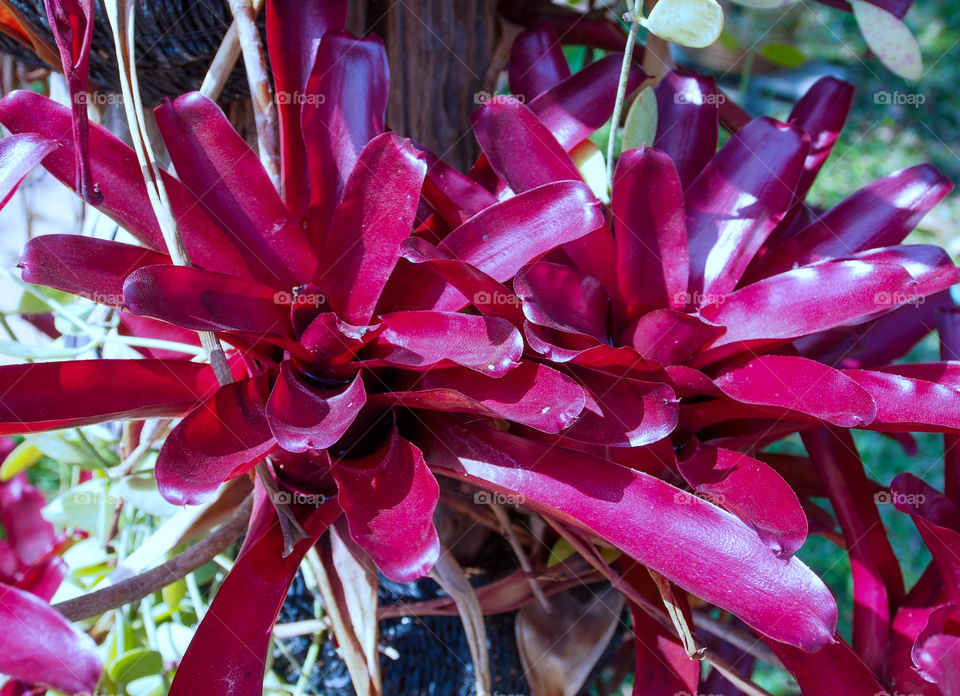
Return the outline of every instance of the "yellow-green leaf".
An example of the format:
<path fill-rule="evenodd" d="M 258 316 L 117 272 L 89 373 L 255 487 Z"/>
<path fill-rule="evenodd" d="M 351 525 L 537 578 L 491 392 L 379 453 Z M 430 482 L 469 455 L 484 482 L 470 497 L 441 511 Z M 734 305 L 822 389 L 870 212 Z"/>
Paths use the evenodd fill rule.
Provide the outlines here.
<path fill-rule="evenodd" d="M 893 14 L 877 6 L 862 0 L 852 0 L 854 13 L 867 44 L 888 69 L 900 76 L 908 79 L 919 80 L 923 74 L 923 63 L 919 44 L 907 26 Z"/>
<path fill-rule="evenodd" d="M 761 54 L 768 60 L 786 68 L 794 68 L 799 67 L 806 62 L 806 58 L 802 52 L 794 46 L 789 44 L 775 43 L 770 43 L 763 46 L 760 50 Z"/>
<path fill-rule="evenodd" d="M 623 133 L 622 150 L 636 149 L 643 145 L 652 146 L 655 140 L 658 124 L 658 109 L 656 96 L 652 87 L 645 87 L 638 95 L 629 108 Z"/>
<path fill-rule="evenodd" d="M 581 175 L 596 196 L 605 203 L 609 203 L 606 164 L 603 153 L 591 140 L 585 140 L 575 148 L 570 154 Z"/>
<path fill-rule="evenodd" d="M 138 679 L 158 674 L 163 671 L 163 661 L 159 652 L 143 648 L 137 648 L 123 653 L 107 665 L 107 674 L 115 683 L 128 683 Z"/>
<path fill-rule="evenodd" d="M 0 466 L 0 481 L 4 482 L 8 481 L 19 473 L 31 467 L 43 458 L 43 452 L 29 442 L 21 442 L 14 450 L 9 453 Z"/>
<path fill-rule="evenodd" d="M 650 13 L 646 21 L 646 28 L 658 37 L 687 47 L 702 48 L 714 43 L 719 37 L 723 29 L 724 19 L 722 8 L 715 0 L 660 0 Z"/>

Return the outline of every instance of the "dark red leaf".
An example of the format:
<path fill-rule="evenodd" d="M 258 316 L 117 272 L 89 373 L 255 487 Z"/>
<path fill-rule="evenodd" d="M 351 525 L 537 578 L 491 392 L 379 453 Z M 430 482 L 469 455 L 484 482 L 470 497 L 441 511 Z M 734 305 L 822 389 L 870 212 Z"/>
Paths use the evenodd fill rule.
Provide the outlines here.
<path fill-rule="evenodd" d="M 3 208 L 27 174 L 58 146 L 56 142 L 30 133 L 25 133 L 0 139 L 0 209 Z"/>
<path fill-rule="evenodd" d="M 609 301 L 606 291 L 598 280 L 573 267 L 540 261 L 520 269 L 514 280 L 514 290 L 523 302 L 523 313 L 527 319 L 537 325 L 591 337 L 606 344 L 607 336 L 607 318 Z"/>
<path fill-rule="evenodd" d="M 528 102 L 543 92 L 570 76 L 571 72 L 562 48 L 556 29 L 550 24 L 542 23 L 533 28 L 525 30 L 518 34 L 511 45 L 510 56 L 508 66 L 510 91 L 524 102 Z"/>
<path fill-rule="evenodd" d="M 671 71 L 665 75 L 656 88 L 658 111 L 657 133 L 653 146 L 667 154 L 676 166 L 683 188 L 687 187 L 700 173 L 717 151 L 719 123 L 719 103 L 724 97 L 717 89 L 713 77 L 690 73 Z"/>

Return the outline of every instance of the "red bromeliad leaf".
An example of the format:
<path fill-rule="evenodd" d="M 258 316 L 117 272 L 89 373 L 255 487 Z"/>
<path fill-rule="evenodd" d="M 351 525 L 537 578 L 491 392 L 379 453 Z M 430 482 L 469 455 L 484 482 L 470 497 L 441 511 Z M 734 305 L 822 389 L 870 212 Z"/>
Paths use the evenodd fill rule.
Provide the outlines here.
<path fill-rule="evenodd" d="M 792 203 L 810 145 L 809 136 L 794 126 L 781 124 L 768 118 L 757 118 L 739 131 L 710 161 L 689 187 L 685 195 L 690 261 L 690 291 L 704 296 L 692 298 L 691 304 L 702 306 L 733 290 L 767 237 L 784 216 Z"/>
<path fill-rule="evenodd" d="M 0 139 L 0 210 L 6 204 L 26 175 L 37 165 L 57 146 L 55 142 L 34 134 L 26 133 Z"/>
<path fill-rule="evenodd" d="M 666 384 L 616 376 L 597 370 L 580 367 L 571 367 L 572 374 L 584 387 L 586 402 L 582 417 L 563 434 L 581 442 L 620 446 L 641 446 L 650 444 L 668 436 L 677 425 L 678 413 L 675 394 Z"/>
<path fill-rule="evenodd" d="M 518 330 L 505 319 L 449 312 L 411 311 L 383 315 L 377 337 L 368 347 L 368 357 L 377 363 L 413 369 L 456 364 L 492 377 L 501 377 L 517 366 L 523 351 L 523 340 Z"/>
<path fill-rule="evenodd" d="M 129 275 L 122 288 L 126 306 L 133 314 L 149 316 L 197 331 L 233 331 L 289 336 L 291 330 L 288 305 L 281 301 L 284 293 L 278 293 L 271 287 L 249 280 L 189 267 L 167 265 L 145 267 Z"/>
<path fill-rule="evenodd" d="M 418 377 L 415 391 L 392 392 L 371 397 L 371 400 L 413 408 L 420 408 L 450 412 L 471 413 L 501 418 L 548 433 L 557 433 L 572 424 L 581 413 L 585 400 L 582 388 L 571 378 L 549 367 L 529 361 L 522 361 L 519 366 L 501 378 L 492 378 L 464 368 L 433 369 Z"/>
<path fill-rule="evenodd" d="M 793 107 L 788 122 L 800 128 L 810 136 L 811 145 L 797 189 L 795 207 L 801 205 L 826 160 L 830 155 L 850 112 L 855 89 L 853 85 L 830 76 L 826 76 L 819 79 Z"/>
<path fill-rule="evenodd" d="M 307 84 L 301 118 L 303 136 L 309 165 L 311 204 L 311 238 L 317 244 L 325 235 L 347 180 L 366 144 L 384 130 L 389 83 L 387 57 L 382 41 L 376 36 L 359 39 L 344 31 L 329 31 L 322 36 Z"/>
<path fill-rule="evenodd" d="M 925 677 L 938 685 L 943 696 L 960 696 L 960 636 L 940 634 L 925 638 L 916 653 L 914 661 Z"/>
<path fill-rule="evenodd" d="M 671 71 L 666 74 L 656 88 L 658 112 L 657 133 L 653 144 L 655 148 L 667 154 L 675 165 L 683 188 L 690 186 L 717 151 L 719 120 L 719 103 L 723 99 L 712 77 Z"/>
<path fill-rule="evenodd" d="M 623 57 L 620 53 L 610 53 L 560 82 L 531 101 L 529 107 L 549 130 L 565 150 L 570 151 L 607 122 L 613 112 Z M 628 95 L 637 87 L 645 76 L 642 70 L 632 65 L 626 87 Z"/>
<path fill-rule="evenodd" d="M 348 179 L 329 231 L 315 282 L 327 290 L 327 298 L 334 312 L 345 321 L 357 325 L 368 324 L 387 281 L 400 257 L 400 243 L 410 236 L 427 165 L 411 144 L 392 133 L 384 133 L 371 140 L 361 152 L 356 166 Z"/>
<path fill-rule="evenodd" d="M 616 244 L 616 275 L 617 291 L 614 296 L 618 322 L 623 328 L 649 311 L 659 309 L 682 309 L 688 304 L 686 295 L 689 272 L 686 225 L 681 181 L 673 162 L 668 155 L 656 149 L 642 148 L 624 152 L 618 163 L 613 185 L 613 214 Z"/>
<path fill-rule="evenodd" d="M 170 257 L 139 246 L 72 234 L 51 234 L 29 239 L 18 263 L 25 281 L 46 286 L 87 298 L 118 309 L 124 305 L 123 284 L 128 275 L 145 266 L 170 264 Z"/>
<path fill-rule="evenodd" d="M 607 541 L 686 590 L 733 613 L 763 634 L 812 652 L 832 640 L 837 614 L 835 601 L 820 580 L 795 557 L 789 559 L 774 554 L 749 526 L 725 511 L 648 475 L 581 452 L 549 447 L 505 433 L 474 427 L 454 426 L 438 432 L 439 443 L 428 454 L 432 469 L 505 494 L 522 495 L 527 507 L 556 516 Z"/>
<path fill-rule="evenodd" d="M 753 527 L 775 553 L 790 556 L 800 548 L 806 539 L 808 528 L 806 516 L 794 491 L 781 475 L 765 463 L 738 452 L 699 445 L 692 456 L 680 460 L 679 469 L 684 478 L 698 493 L 706 495 L 712 502 L 728 510 Z"/>
<path fill-rule="evenodd" d="M 422 192 L 425 199 L 445 222 L 452 227 L 458 226 L 467 219 L 489 206 L 497 203 L 497 198 L 486 189 L 448 164 L 425 148 L 418 145 L 418 149 L 423 153 L 428 165 L 427 173 Z"/>
<path fill-rule="evenodd" d="M 841 427 L 861 427 L 872 422 L 877 413 L 877 406 L 870 394 L 854 380 L 839 371 L 812 360 L 793 356 L 768 355 L 750 359 L 725 368 L 713 381 L 727 396 L 744 403 L 806 414 Z"/>
<path fill-rule="evenodd" d="M 105 198 L 97 208 L 151 249 L 164 250 L 165 244 L 149 199 L 136 154 L 132 149 L 102 127 L 94 124 L 90 130 L 92 176 Z M 60 146 L 43 158 L 43 166 L 60 181 L 72 189 L 75 185 L 74 144 L 63 135 L 70 130 L 70 114 L 68 109 L 50 99 L 30 91 L 15 91 L 0 100 L 0 122 L 15 133 L 32 133 L 58 142 Z M 163 173 L 163 179 L 179 229 L 192 262 L 207 269 L 249 277 L 250 271 L 238 251 L 197 204 L 193 197 L 177 179 Z"/>
<path fill-rule="evenodd" d="M 72 101 L 72 125 L 73 141 L 77 144 L 76 155 L 76 189 L 86 202 L 96 206 L 103 201 L 103 195 L 96 186 L 91 175 L 90 158 L 89 124 L 87 106 L 87 91 L 89 80 L 89 64 L 94 25 L 95 7 L 93 0 L 43 0 L 46 14 L 57 45 Z"/>
<path fill-rule="evenodd" d="M 899 375 L 867 370 L 842 370 L 871 394 L 877 405 L 876 419 L 870 424 L 862 427 L 873 430 L 900 432 L 960 432 L 960 391 L 947 386 Z"/>
<path fill-rule="evenodd" d="M 952 190 L 953 185 L 943 174 L 930 165 L 917 165 L 886 176 L 861 189 L 827 212 L 813 223 L 770 251 L 758 264 L 753 278 L 765 277 L 794 267 L 870 249 L 898 244 L 915 228 L 920 219 Z"/>
<path fill-rule="evenodd" d="M 278 99 L 282 168 L 282 186 L 287 207 L 298 221 L 305 218 L 309 209 L 311 184 L 317 186 L 303 175 L 308 171 L 306 147 L 301 129 L 302 106 L 307 97 L 306 88 L 317 52 L 317 41 L 329 30 L 342 29 L 346 23 L 348 3 L 344 0 L 328 0 L 324 2 L 305 2 L 301 0 L 268 0 L 265 8 L 268 51 Z"/>
<path fill-rule="evenodd" d="M 471 117 L 473 131 L 491 166 L 498 176 L 514 191 L 518 193 L 555 181 L 572 180 L 578 181 L 582 178 L 573 161 L 549 130 L 526 105 L 511 97 L 481 106 Z"/>
<path fill-rule="evenodd" d="M 159 490 L 165 499 L 176 505 L 199 504 L 210 498 L 224 480 L 248 471 L 276 445 L 265 414 L 266 381 L 262 377 L 246 379 L 223 386 L 211 397 L 196 407 L 173 429 L 165 441 L 156 464 L 156 477 Z"/>
<path fill-rule="evenodd" d="M 0 630 L 6 637 L 4 650 L 0 652 L 0 673 L 31 683 L 39 683 L 70 694 L 94 693 L 102 668 L 96 643 L 87 635 L 80 631 L 47 603 L 30 593 L 16 588 L 0 584 Z"/>
<path fill-rule="evenodd" d="M 870 262 L 859 260 L 839 260 L 803 267 L 762 280 L 715 300 L 701 309 L 702 316 L 709 321 L 726 327 L 728 331 L 712 345 L 716 347 L 737 343 L 761 345 L 804 336 L 867 318 L 884 306 L 893 308 L 885 298 L 897 296 L 912 299 L 916 281 L 904 267 L 896 264 Z"/>
<path fill-rule="evenodd" d="M 564 181 L 547 184 L 530 190 L 488 208 L 474 216 L 447 236 L 439 246 L 440 250 L 473 265 L 499 282 L 507 281 L 526 263 L 560 245 L 580 238 L 601 227 L 603 220 L 601 205 L 583 182 Z"/>
<path fill-rule="evenodd" d="M 287 451 L 302 452 L 311 449 L 325 449 L 333 445 L 346 431 L 367 400 L 362 378 L 359 372 L 352 382 L 333 388 L 325 388 L 308 383 L 308 378 L 295 372 L 289 361 L 283 361 L 280 376 L 272 390 L 266 408 L 266 418 L 277 443 Z"/>
<path fill-rule="evenodd" d="M 887 693 L 868 668 L 842 639 L 838 638 L 837 642 L 826 645 L 817 652 L 804 652 L 788 645 L 769 640 L 765 641 L 787 669 L 796 679 L 804 696 L 874 696 Z"/>
<path fill-rule="evenodd" d="M 217 382 L 210 366 L 186 361 L 136 360 L 92 360 L 0 366 L 0 390 L 4 394 L 0 407 L 0 434 L 26 433 L 117 420 L 153 417 L 179 417 L 213 393 Z"/>
<path fill-rule="evenodd" d="M 947 252 L 943 249 L 934 245 L 904 245 L 875 249 L 860 253 L 853 257 L 870 262 L 897 263 L 903 266 L 914 278 L 917 282 L 913 295 L 907 298 L 889 297 L 878 297 L 878 302 L 889 304 L 913 303 L 917 304 L 923 302 L 923 298 L 945 290 L 960 281 L 960 273 Z"/>
<path fill-rule="evenodd" d="M 892 609 L 900 603 L 904 595 L 904 584 L 898 560 L 891 546 L 879 514 L 873 486 L 867 477 L 855 444 L 849 432 L 838 428 L 826 428 L 802 433 L 803 441 L 819 479 L 834 509 L 844 535 L 850 556 L 854 590 L 853 635 L 854 648 L 869 667 L 880 671 L 885 661 L 891 626 Z"/>
<path fill-rule="evenodd" d="M 121 311 L 119 317 L 118 334 L 125 336 L 134 336 L 182 343 L 187 345 L 200 346 L 199 336 L 196 332 L 173 325 L 166 322 Z M 172 359 L 190 359 L 192 355 L 176 351 L 154 348 L 135 347 L 140 353 L 148 357 L 167 360 Z"/>
<path fill-rule="evenodd" d="M 510 91 L 520 99 L 527 102 L 570 76 L 571 72 L 562 48 L 556 29 L 548 24 L 542 23 L 535 27 L 524 31 L 517 35 L 512 44 L 508 66 Z"/>
<path fill-rule="evenodd" d="M 941 493 L 911 473 L 905 473 L 897 476 L 891 483 L 891 501 L 897 509 L 910 515 L 931 554 L 942 579 L 941 591 L 945 599 L 956 606 L 960 606 L 960 508 Z"/>
<path fill-rule="evenodd" d="M 288 290 L 311 279 L 316 265 L 316 258 L 301 227 L 290 215 L 273 186 L 257 155 L 235 130 L 219 107 L 211 99 L 193 91 L 161 106 L 154 110 L 158 126 L 181 180 L 242 254 L 255 277 L 271 286 Z"/>
<path fill-rule="evenodd" d="M 677 311 L 663 309 L 653 311 L 643 315 L 633 324 L 628 326 L 621 339 L 622 342 L 633 347 L 644 358 L 658 362 L 664 365 L 674 365 L 685 362 L 689 357 L 713 342 L 725 332 L 725 328 L 708 324 L 701 317 Z"/>
<path fill-rule="evenodd" d="M 606 291 L 599 281 L 577 269 L 564 265 L 540 261 L 522 268 L 514 278 L 514 290 L 523 302 L 523 314 L 530 321 L 537 325 L 591 337 L 605 343 L 607 334 L 607 317 L 609 300 Z"/>
<path fill-rule="evenodd" d="M 253 511 L 244 544 L 230 572 L 218 590 L 179 666 L 169 696 L 193 696 L 200 693 L 210 696 L 261 696 L 264 688 L 264 675 L 273 627 L 290 585 L 305 555 L 325 530 L 342 513 L 334 499 L 314 509 L 302 510 L 298 516 L 309 538 L 300 541 L 289 555 L 284 554 L 285 543 L 274 505 L 258 484 L 255 495 Z"/>
<path fill-rule="evenodd" d="M 389 439 L 379 451 L 363 459 L 337 460 L 332 464 L 332 473 L 337 482 L 339 501 L 348 522 L 351 536 L 371 557 L 382 572 L 394 581 L 407 582 L 426 575 L 438 558 L 440 546 L 433 520 L 433 513 L 439 498 L 439 485 L 424 462 L 421 450 L 399 435 L 394 427 Z"/>
<path fill-rule="evenodd" d="M 21 474 L 0 485 L 0 518 L 6 538 L 21 564 L 25 566 L 29 566 L 39 562 L 42 558 L 53 550 L 56 542 L 56 534 L 52 524 L 45 519 L 41 512 L 46 505 L 46 501 L 42 493 L 27 482 L 25 475 Z"/>

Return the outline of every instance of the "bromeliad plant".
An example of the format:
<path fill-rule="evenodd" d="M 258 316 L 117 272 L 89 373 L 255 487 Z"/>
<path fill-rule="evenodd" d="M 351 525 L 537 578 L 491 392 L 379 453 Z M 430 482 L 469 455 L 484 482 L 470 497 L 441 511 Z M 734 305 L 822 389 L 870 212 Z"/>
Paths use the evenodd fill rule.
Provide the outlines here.
<path fill-rule="evenodd" d="M 345 3 L 267 2 L 268 44 L 279 99 L 282 196 L 259 159 L 210 99 L 190 93 L 159 107 L 154 115 L 178 176 L 161 177 L 192 266 L 172 264 L 135 152 L 99 126 L 74 132 L 70 111 L 39 95 L 18 91 L 0 100 L 0 122 L 15 135 L 0 141 L 0 200 L 37 162 L 72 188 L 95 187 L 92 203 L 138 239 L 138 245 L 65 234 L 32 239 L 20 259 L 25 279 L 114 307 L 127 331 L 149 337 L 209 331 L 227 346 L 229 376 L 181 356 L 43 363 L 1 367 L 0 433 L 28 432 L 121 419 L 183 417 L 163 445 L 155 470 L 160 490 L 171 503 L 194 504 L 214 497 L 223 483 L 260 467 L 246 541 L 179 667 L 171 694 L 260 694 L 271 629 L 292 578 L 312 546 L 342 520 L 357 549 L 391 579 L 403 581 L 426 575 L 441 553 L 433 516 L 440 493 L 436 475 L 508 495 L 539 515 L 630 599 L 637 652 L 636 693 L 698 693 L 701 680 L 689 595 L 734 616 L 763 639 L 807 694 L 871 694 L 912 681 L 920 693 L 953 693 L 956 569 L 949 557 L 959 529 L 958 473 L 951 469 L 949 499 L 907 476 L 893 485 L 899 507 L 913 515 L 937 563 L 908 596 L 848 430 L 863 427 L 902 438 L 909 431 L 960 432 L 960 382 L 956 363 L 891 365 L 929 331 L 959 273 L 942 249 L 900 243 L 951 186 L 930 166 L 895 172 L 820 215 L 803 202 L 846 117 L 852 88 L 833 79 L 819 82 L 784 123 L 762 118 L 749 122 L 717 152 L 720 93 L 706 77 L 672 72 L 657 86 L 658 128 L 653 145 L 621 154 L 608 207 L 598 200 L 574 163 L 592 148 L 586 141 L 613 113 L 622 57 L 611 53 L 572 76 L 559 48 L 535 29 L 520 35 L 509 70 L 529 101 L 500 98 L 478 110 L 473 127 L 485 155 L 466 176 L 386 129 L 387 62 L 380 40 L 345 33 Z M 830 497 L 855 566 L 854 646 L 836 636 L 837 606 L 828 589 L 795 555 L 815 520 L 820 531 L 833 531 L 808 498 Z M 792 433 L 801 433 L 810 458 L 771 456 L 765 447 Z M 35 602 L 22 614 L 66 636 L 73 628 L 52 610 Z M 711 650 L 707 659 L 743 689 L 757 691 Z M 597 539 L 625 554 L 614 569 L 593 548 Z M 85 672 L 79 684 L 51 684 L 75 692 L 94 689 L 96 678 Z M 957 328 L 948 321 L 944 335 L 955 360 Z M 636 68 L 626 76 L 630 92 L 645 78 Z M 41 653 L 43 640 L 25 635 L 24 643 Z"/>

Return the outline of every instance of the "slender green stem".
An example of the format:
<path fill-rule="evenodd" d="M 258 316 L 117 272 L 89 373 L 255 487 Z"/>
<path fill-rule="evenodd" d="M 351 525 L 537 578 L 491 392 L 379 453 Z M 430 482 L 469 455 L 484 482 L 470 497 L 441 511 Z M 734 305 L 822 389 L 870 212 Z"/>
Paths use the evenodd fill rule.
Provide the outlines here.
<path fill-rule="evenodd" d="M 635 46 L 640 26 L 638 21 L 642 12 L 642 0 L 634 0 L 631 12 L 631 25 L 625 48 L 614 109 L 611 121 L 607 151 L 607 181 L 608 189 L 612 192 L 616 140 L 624 105 L 632 60 L 633 51 Z"/>

